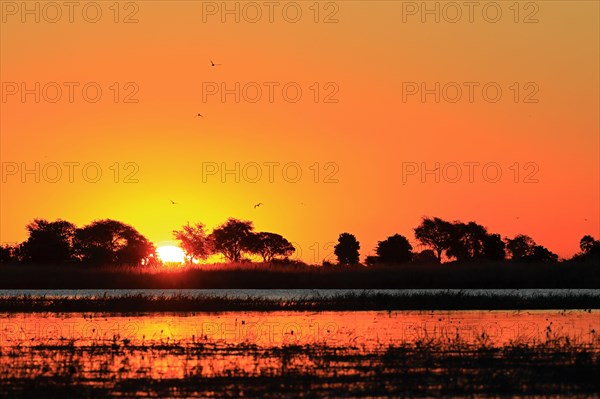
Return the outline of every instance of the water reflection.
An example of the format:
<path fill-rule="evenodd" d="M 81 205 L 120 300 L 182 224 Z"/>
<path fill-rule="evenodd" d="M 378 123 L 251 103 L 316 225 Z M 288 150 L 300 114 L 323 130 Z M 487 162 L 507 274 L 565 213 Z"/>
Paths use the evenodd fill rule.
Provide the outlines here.
<path fill-rule="evenodd" d="M 125 340 L 133 344 L 164 342 L 191 342 L 198 341 L 231 343 L 250 343 L 263 346 L 318 344 L 337 346 L 359 345 L 368 348 L 384 345 L 392 345 L 426 339 L 445 340 L 459 339 L 468 343 L 480 342 L 484 338 L 489 345 L 504 345 L 514 342 L 536 343 L 559 337 L 568 338 L 573 342 L 591 345 L 597 344 L 600 333 L 600 311 L 438 311 L 430 312 L 402 311 L 382 312 L 378 311 L 328 312 L 243 312 L 130 315 L 90 314 L 0 314 L 0 345 L 5 346 L 37 344 L 41 342 L 48 344 L 74 340 L 76 345 L 90 345 L 112 339 Z"/>
<path fill-rule="evenodd" d="M 10 397 L 31 396 L 52 389 L 58 397 L 107 396 L 151 394 L 167 397 L 210 396 L 240 397 L 264 391 L 269 384 L 282 387 L 293 396 L 325 397 L 338 396 L 339 389 L 351 389 L 354 397 L 422 395 L 424 387 L 435 396 L 452 387 L 450 397 L 464 397 L 469 392 L 479 392 L 478 396 L 501 390 L 513 396 L 528 392 L 528 398 L 559 394 L 563 397 L 587 397 L 596 387 L 591 383 L 600 369 L 600 311 L 518 311 L 366 312 L 246 312 L 128 315 L 94 314 L 0 314 L 0 383 Z"/>

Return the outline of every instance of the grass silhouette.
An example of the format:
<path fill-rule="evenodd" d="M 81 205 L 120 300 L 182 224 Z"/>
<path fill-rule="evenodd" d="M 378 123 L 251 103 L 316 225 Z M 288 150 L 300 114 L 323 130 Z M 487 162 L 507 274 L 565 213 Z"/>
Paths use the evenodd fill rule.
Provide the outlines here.
<path fill-rule="evenodd" d="M 546 263 L 490 262 L 477 263 L 453 263 L 437 265 L 426 265 L 408 264 L 389 266 L 318 267 L 301 264 L 284 264 L 250 263 L 203 265 L 173 268 L 165 267 L 144 268 L 123 266 L 95 267 L 84 265 L 59 266 L 43 265 L 0 265 L 0 289 L 108 289 L 112 288 L 131 289 L 219 288 L 230 289 L 238 288 L 273 289 L 323 289 L 332 288 L 348 289 L 455 288 L 460 289 L 477 288 L 600 288 L 600 267 L 593 263 L 578 262 Z"/>
<path fill-rule="evenodd" d="M 599 391 L 600 351 L 597 346 L 577 344 L 560 337 L 537 343 L 512 342 L 502 346 L 491 346 L 484 337 L 475 342 L 466 342 L 457 337 L 446 340 L 423 339 L 415 342 L 364 348 L 359 345 L 336 347 L 325 345 L 288 345 L 264 347 L 246 343 L 230 344 L 197 340 L 181 342 L 165 340 L 136 344 L 115 337 L 87 345 L 80 345 L 74 340 L 53 344 L 35 341 L 28 345 L 3 348 L 0 360 L 0 382 L 7 397 L 15 398 L 112 397 L 132 397 L 138 395 L 153 397 L 267 397 L 272 398 L 305 397 L 483 397 L 488 393 L 508 397 L 593 397 Z"/>
<path fill-rule="evenodd" d="M 0 312 L 116 312 L 121 313 L 134 312 L 196 312 L 251 311 L 338 311 L 383 310 L 489 310 L 550 309 L 600 309 L 600 296 L 591 294 L 578 294 L 539 296 L 523 296 L 512 294 L 470 294 L 466 291 L 433 293 L 421 292 L 407 294 L 397 293 L 372 293 L 367 290 L 361 293 L 345 293 L 319 298 L 312 296 L 302 296 L 286 299 L 276 299 L 260 297 L 245 297 L 221 295 L 199 295 L 195 296 L 178 294 L 170 296 L 141 294 L 117 296 L 83 297 L 26 296 L 0 296 Z"/>

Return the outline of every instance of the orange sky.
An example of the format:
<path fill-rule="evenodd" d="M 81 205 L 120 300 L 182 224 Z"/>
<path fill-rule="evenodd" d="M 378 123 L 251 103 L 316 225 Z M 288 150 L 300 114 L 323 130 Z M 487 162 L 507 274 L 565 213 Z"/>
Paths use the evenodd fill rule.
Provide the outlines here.
<path fill-rule="evenodd" d="M 524 232 L 563 257 L 573 255 L 583 234 L 600 235 L 599 4 L 593 1 L 551 1 L 520 3 L 517 24 L 511 2 L 499 2 L 502 15 L 497 23 L 486 22 L 480 3 L 469 23 L 466 7 L 456 24 L 447 21 L 455 11 L 441 8 L 440 23 L 432 16 L 403 14 L 409 2 L 379 1 L 319 2 L 319 23 L 314 23 L 314 1 L 277 3 L 271 24 L 266 6 L 259 22 L 248 22 L 256 10 L 241 1 L 239 24 L 231 14 L 222 23 L 223 2 L 175 1 L 120 2 L 119 24 L 114 22 L 114 2 L 100 1 L 101 17 L 95 24 L 85 20 L 94 17 L 94 9 L 79 2 L 70 24 L 67 7 L 53 24 L 56 11 L 40 3 L 40 22 L 35 22 L 35 14 L 24 14 L 21 2 L 3 2 L 0 41 L 2 179 L 1 183 L 0 242 L 15 242 L 26 238 L 24 226 L 34 218 L 63 218 L 82 225 L 99 218 L 114 218 L 131 224 L 157 244 L 171 240 L 171 231 L 188 222 L 201 221 L 213 228 L 229 216 L 253 220 L 258 230 L 279 232 L 302 249 L 302 259 L 318 263 L 332 251 L 326 248 L 344 230 L 355 234 L 361 243 L 363 257 L 371 253 L 377 241 L 397 232 L 414 241 L 412 230 L 424 215 L 476 221 L 505 236 Z M 428 88 L 454 82 L 465 89 L 457 103 L 416 95 L 403 99 L 404 82 L 426 83 Z M 406 162 L 447 165 L 453 162 L 462 165 L 463 177 L 457 182 L 416 175 L 402 177 Z M 248 163 L 262 164 L 263 178 L 259 182 L 234 181 L 234 175 L 203 177 L 204 162 L 235 166 L 255 175 Z M 264 88 L 260 101 L 252 104 L 253 87 L 236 103 L 233 95 L 203 97 L 203 87 L 213 84 L 234 88 L 237 81 L 241 87 L 253 82 Z M 49 175 L 35 183 L 35 175 L 9 175 L 11 166 L 34 168 L 36 161 Z M 96 184 L 84 181 L 80 166 L 97 162 L 103 174 Z M 502 98 L 494 104 L 483 99 L 481 86 L 494 81 L 502 90 Z M 503 174 L 499 182 L 485 181 L 480 166 L 497 162 Z M 94 81 L 102 90 L 102 97 L 94 104 L 83 97 L 81 86 Z M 291 82 L 302 88 L 302 98 L 295 104 L 284 99 L 281 87 Z M 283 175 L 281 166 L 296 163 L 303 173 L 297 184 L 285 180 L 295 174 Z M 281 13 L 284 5 L 293 18 L 296 3 L 303 13 L 298 23 L 289 23 Z M 32 93 L 21 99 L 22 82 L 31 90 L 40 81 L 40 103 Z M 137 166 L 136 183 L 124 183 L 129 161 Z M 536 182 L 525 183 L 528 163 L 537 164 Z M 55 175 L 48 162 L 60 163 L 63 176 L 55 183 L 47 181 Z M 79 162 L 71 184 L 65 162 Z M 473 102 L 469 102 L 466 82 L 477 82 Z M 478 162 L 472 184 L 465 163 Z M 524 98 L 537 86 L 536 103 L 524 103 Z M 272 183 L 268 180 L 269 162 L 278 162 Z M 322 102 L 335 86 L 337 103 Z M 77 82 L 72 103 L 65 82 Z M 277 82 L 272 103 L 265 82 Z M 55 91 L 50 81 L 62 87 L 62 96 L 54 104 Z M 317 81 L 321 100 L 315 103 L 311 86 Z M 135 86 L 137 103 L 123 102 Z M 116 182 L 111 166 L 117 162 L 121 170 Z M 322 23 L 332 11 L 338 23 Z M 513 99 L 515 81 L 519 83 L 519 102 Z M 337 169 L 334 182 L 324 183 L 328 174 Z M 138 23 L 122 23 L 131 12 Z M 114 102 L 114 82 L 120 87 L 118 101 Z M 538 23 L 522 23 L 531 13 Z M 511 165 L 519 164 L 517 183 Z M 214 5 L 217 15 L 204 13 Z M 488 5 L 486 18 L 495 17 Z M 223 65 L 211 68 L 209 59 Z M 257 201 L 266 205 L 254 210 Z M 321 171 L 316 178 L 313 164 Z"/>

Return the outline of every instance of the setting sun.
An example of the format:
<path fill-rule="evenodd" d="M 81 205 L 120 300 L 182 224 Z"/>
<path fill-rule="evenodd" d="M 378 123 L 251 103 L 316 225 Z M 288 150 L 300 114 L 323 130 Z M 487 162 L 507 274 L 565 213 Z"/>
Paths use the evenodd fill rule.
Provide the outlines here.
<path fill-rule="evenodd" d="M 156 249 L 159 257 L 162 262 L 167 263 L 184 263 L 185 256 L 184 251 L 180 248 L 176 246 L 162 246 Z"/>
<path fill-rule="evenodd" d="M 352 0 L 111 0 L 0 0 L 0 399 L 146 396 L 168 399 L 214 397 L 430 398 L 600 398 L 600 109 L 600 0 Z"/>

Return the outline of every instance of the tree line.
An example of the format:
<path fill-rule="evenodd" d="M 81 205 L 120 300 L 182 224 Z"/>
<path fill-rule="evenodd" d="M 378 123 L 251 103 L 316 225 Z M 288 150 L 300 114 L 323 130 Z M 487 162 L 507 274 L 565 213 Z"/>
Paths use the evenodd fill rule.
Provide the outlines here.
<path fill-rule="evenodd" d="M 53 264 L 80 263 L 94 265 L 119 265 L 142 266 L 161 264 L 154 245 L 133 227 L 122 222 L 110 219 L 98 220 L 79 228 L 70 222 L 59 219 L 54 221 L 36 219 L 26 226 L 28 237 L 23 243 L 0 246 L 0 261 L 4 263 Z M 526 261 L 551 263 L 559 261 L 558 256 L 526 235 L 519 234 L 511 238 L 488 232 L 485 227 L 474 222 L 447 221 L 437 217 L 424 217 L 414 231 L 415 239 L 427 249 L 415 252 L 407 237 L 395 234 L 378 243 L 375 249 L 376 256 L 366 256 L 365 263 L 369 266 L 379 264 L 440 263 L 444 260 L 463 262 L 492 261 Z M 208 233 L 204 223 L 188 224 L 172 232 L 185 254 L 187 263 L 196 263 L 207 259 L 213 255 L 221 255 L 229 262 L 241 262 L 259 258 L 266 263 L 275 261 L 290 262 L 289 258 L 295 251 L 294 245 L 277 233 L 255 231 L 252 222 L 230 218 L 225 222 Z M 334 251 L 338 265 L 360 265 L 360 243 L 353 234 L 345 232 L 339 235 Z M 600 241 L 586 234 L 580 241 L 580 251 L 573 259 L 600 259 Z"/>
<path fill-rule="evenodd" d="M 289 241 L 279 234 L 268 232 L 255 232 L 252 222 L 231 218 L 208 234 L 203 223 L 197 223 L 193 225 L 187 224 L 181 229 L 173 232 L 174 236 L 179 242 L 186 255 L 188 262 L 194 262 L 207 259 L 211 255 L 220 254 L 229 262 L 238 262 L 248 260 L 247 256 L 260 256 L 264 262 L 270 262 L 278 258 L 288 258 L 295 252 L 295 248 Z"/>
<path fill-rule="evenodd" d="M 95 221 L 83 227 L 79 228 L 72 223 L 61 219 L 50 221 L 43 219 L 36 219 L 25 227 L 29 236 L 23 243 L 12 245 L 3 245 L 1 249 L 1 259 L 3 263 L 16 262 L 31 264 L 62 264 L 78 262 L 95 265 L 135 265 L 148 264 L 156 252 L 153 244 L 133 227 L 124 223 L 109 219 Z"/>
<path fill-rule="evenodd" d="M 393 263 L 397 264 L 410 262 L 419 263 L 441 263 L 443 258 L 462 263 L 480 261 L 503 261 L 558 262 L 559 256 L 538 243 L 528 235 L 518 234 L 512 238 L 503 237 L 499 234 L 487 232 L 487 228 L 475 222 L 447 221 L 437 217 L 423 217 L 420 225 L 413 229 L 416 240 L 428 249 L 418 252 L 413 252 L 413 248 L 407 238 L 398 234 L 389 237 L 383 241 L 379 241 L 375 251 L 377 256 L 367 256 L 366 264 Z M 580 251 L 573 259 L 600 257 L 600 241 L 586 234 L 580 241 Z M 341 235 L 336 252 L 339 260 L 341 254 L 344 262 L 349 260 L 354 261 L 357 255 L 354 248 L 358 247 L 358 242 L 353 243 L 354 236 Z"/>
<path fill-rule="evenodd" d="M 5 263 L 51 264 L 80 263 L 94 265 L 129 265 L 138 266 L 159 264 L 160 260 L 157 255 L 155 246 L 132 226 L 119 221 L 108 219 L 95 221 L 85 226 L 79 228 L 72 223 L 61 219 L 50 221 L 43 219 L 36 219 L 26 226 L 28 237 L 24 242 L 14 245 L 3 245 L 0 249 L 0 262 Z M 253 255 L 262 258 L 263 262 L 270 262 L 279 257 L 288 258 L 295 250 L 292 244 L 279 234 L 267 232 L 255 232 L 252 222 L 231 218 L 208 234 L 202 222 L 192 225 L 188 224 L 172 232 L 186 255 L 187 261 L 191 263 L 207 259 L 210 255 L 221 254 L 228 262 L 240 262 Z"/>

